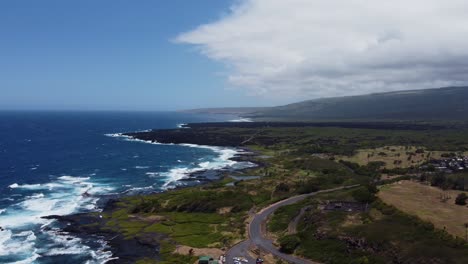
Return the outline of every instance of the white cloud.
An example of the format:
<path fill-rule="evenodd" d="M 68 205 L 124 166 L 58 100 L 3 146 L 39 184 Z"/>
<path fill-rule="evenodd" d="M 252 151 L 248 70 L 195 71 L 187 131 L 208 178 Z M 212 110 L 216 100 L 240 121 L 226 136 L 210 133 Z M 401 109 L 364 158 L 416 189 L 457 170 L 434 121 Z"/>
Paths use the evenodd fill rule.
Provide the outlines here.
<path fill-rule="evenodd" d="M 383 91 L 425 88 L 468 84 L 468 0 L 396 0 L 390 1 L 374 0 L 244 0 L 232 7 L 230 14 L 213 23 L 202 25 L 177 37 L 177 42 L 196 45 L 204 55 L 228 65 L 229 72 L 228 81 L 245 89 L 251 94 L 294 99 L 328 96 L 360 94 Z"/>

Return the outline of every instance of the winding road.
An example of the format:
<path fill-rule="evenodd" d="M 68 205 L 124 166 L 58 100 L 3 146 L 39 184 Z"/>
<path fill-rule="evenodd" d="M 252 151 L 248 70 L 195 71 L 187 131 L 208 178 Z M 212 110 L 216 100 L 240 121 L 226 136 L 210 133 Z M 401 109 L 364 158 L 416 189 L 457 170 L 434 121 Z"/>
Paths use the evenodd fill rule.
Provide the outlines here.
<path fill-rule="evenodd" d="M 265 235 L 266 231 L 265 226 L 266 221 L 271 214 L 275 212 L 278 208 L 296 203 L 312 196 L 323 193 L 333 192 L 339 190 L 353 188 L 360 185 L 351 185 L 349 186 L 344 186 L 315 192 L 291 197 L 273 204 L 263 209 L 254 216 L 248 226 L 249 232 L 249 238 L 234 246 L 226 253 L 227 264 L 234 264 L 233 258 L 240 256 L 247 258 L 248 263 L 255 263 L 255 259 L 248 254 L 250 248 L 255 247 L 259 248 L 290 263 L 297 264 L 314 264 L 318 263 L 280 252 L 273 244 L 271 240 L 267 239 Z"/>

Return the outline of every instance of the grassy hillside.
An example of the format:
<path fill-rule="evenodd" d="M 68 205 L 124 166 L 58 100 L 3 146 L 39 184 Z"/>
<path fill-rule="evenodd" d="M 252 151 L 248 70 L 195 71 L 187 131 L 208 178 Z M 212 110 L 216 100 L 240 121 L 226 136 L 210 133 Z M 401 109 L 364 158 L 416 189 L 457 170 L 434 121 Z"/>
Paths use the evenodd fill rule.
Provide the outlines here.
<path fill-rule="evenodd" d="M 395 92 L 343 97 L 328 98 L 305 101 L 288 105 L 263 109 L 247 114 L 247 117 L 263 120 L 422 120 L 427 121 L 450 120 L 468 120 L 468 87 L 449 87 L 444 88 Z"/>

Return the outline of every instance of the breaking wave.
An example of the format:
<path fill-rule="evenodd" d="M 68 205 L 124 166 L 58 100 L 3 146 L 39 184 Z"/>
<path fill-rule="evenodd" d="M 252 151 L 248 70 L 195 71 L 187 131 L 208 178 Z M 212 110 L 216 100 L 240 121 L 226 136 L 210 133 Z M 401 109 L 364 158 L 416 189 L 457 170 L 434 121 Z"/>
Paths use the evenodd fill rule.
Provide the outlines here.
<path fill-rule="evenodd" d="M 165 177 L 166 181 L 163 185 L 163 188 L 168 188 L 176 186 L 178 181 L 190 177 L 191 174 L 210 170 L 220 170 L 233 167 L 236 165 L 240 165 L 238 161 L 233 161 L 232 158 L 244 152 L 244 150 L 225 147 L 191 144 L 183 143 L 185 144 L 162 143 L 155 141 L 148 141 L 139 139 L 120 133 L 113 134 L 107 134 L 105 136 L 121 138 L 127 141 L 158 145 L 175 145 L 193 148 L 209 149 L 210 150 L 217 154 L 217 157 L 209 161 L 204 161 L 188 167 L 186 166 L 177 166 L 166 172 L 159 173 L 149 172 L 145 173 L 150 177 L 155 177 L 160 176 Z M 254 166 L 250 163 L 242 163 L 243 168 L 244 167 Z M 182 162 L 178 160 L 179 163 Z"/>
<path fill-rule="evenodd" d="M 97 210 L 96 203 L 98 199 L 96 195 L 107 192 L 111 189 L 89 181 L 89 177 L 60 176 L 52 182 L 40 184 L 20 184 L 16 183 L 9 185 L 10 189 L 24 194 L 23 198 L 11 205 L 6 209 L 2 209 L 0 216 L 0 221 L 3 231 L 0 232 L 0 262 L 31 263 L 42 256 L 50 256 L 59 252 L 66 255 L 85 254 L 96 254 L 96 257 L 91 257 L 98 263 L 97 259 L 103 256 L 111 257 L 111 253 L 104 250 L 99 254 L 82 244 L 80 239 L 54 231 L 53 226 L 54 220 L 41 218 L 50 215 L 66 215 L 82 211 Z"/>

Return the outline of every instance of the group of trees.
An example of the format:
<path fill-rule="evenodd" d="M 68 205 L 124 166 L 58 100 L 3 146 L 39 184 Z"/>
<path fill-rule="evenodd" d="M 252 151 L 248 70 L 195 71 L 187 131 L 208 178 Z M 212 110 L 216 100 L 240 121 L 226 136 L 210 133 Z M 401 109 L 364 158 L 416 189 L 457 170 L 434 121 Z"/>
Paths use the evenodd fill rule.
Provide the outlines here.
<path fill-rule="evenodd" d="M 465 174 L 458 174 L 460 175 L 455 174 L 448 176 L 443 173 L 436 173 L 432 175 L 423 174 L 420 178 L 421 181 L 425 181 L 429 180 L 432 186 L 435 186 L 440 188 L 444 190 L 450 189 L 457 190 L 465 190 Z"/>
<path fill-rule="evenodd" d="M 371 203 L 375 201 L 376 199 L 376 195 L 378 191 L 378 189 L 375 185 L 371 184 L 368 185 L 360 187 L 352 192 L 352 195 L 354 199 L 358 202 L 365 203 Z"/>

